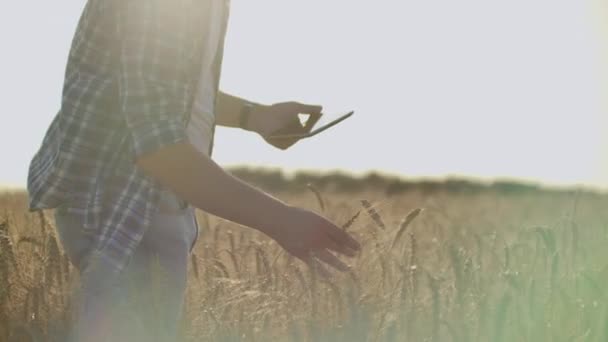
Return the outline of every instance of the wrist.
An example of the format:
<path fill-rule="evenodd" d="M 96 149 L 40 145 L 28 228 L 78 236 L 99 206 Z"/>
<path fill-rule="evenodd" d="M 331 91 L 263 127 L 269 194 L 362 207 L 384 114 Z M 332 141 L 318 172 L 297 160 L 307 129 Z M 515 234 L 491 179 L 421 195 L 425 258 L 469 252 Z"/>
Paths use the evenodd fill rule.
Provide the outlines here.
<path fill-rule="evenodd" d="M 250 124 L 251 120 L 251 113 L 253 109 L 254 105 L 255 104 L 245 101 L 241 107 L 241 109 L 239 115 L 238 127 L 242 128 L 247 130 Z"/>
<path fill-rule="evenodd" d="M 282 230 L 289 225 L 292 214 L 294 207 L 291 206 L 283 202 L 277 200 L 276 206 L 273 206 L 272 210 L 266 215 L 262 215 L 264 221 L 258 230 L 270 237 L 273 238 Z"/>
<path fill-rule="evenodd" d="M 259 134 L 263 136 L 264 129 L 267 118 L 267 110 L 269 106 L 264 105 L 260 104 L 255 104 L 251 111 L 250 118 L 249 126 L 248 130 Z"/>
<path fill-rule="evenodd" d="M 259 132 L 260 125 L 259 124 L 260 113 L 263 112 L 266 106 L 259 104 L 251 102 L 246 102 L 243 106 L 240 113 L 239 118 L 239 127 L 248 131 Z"/>

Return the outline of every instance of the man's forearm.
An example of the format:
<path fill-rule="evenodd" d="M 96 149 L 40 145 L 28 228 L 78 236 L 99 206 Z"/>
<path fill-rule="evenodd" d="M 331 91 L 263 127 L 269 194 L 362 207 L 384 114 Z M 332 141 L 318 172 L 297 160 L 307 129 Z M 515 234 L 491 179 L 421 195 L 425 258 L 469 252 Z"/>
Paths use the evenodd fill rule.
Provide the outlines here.
<path fill-rule="evenodd" d="M 179 196 L 196 207 L 217 216 L 267 233 L 277 225 L 277 218 L 287 211 L 289 206 L 267 194 L 250 186 L 236 178 L 226 172 L 208 157 L 198 152 L 194 147 L 187 143 L 179 143 L 141 157 L 137 162 L 144 172 L 157 180 L 162 184 L 172 190 Z"/>
<path fill-rule="evenodd" d="M 248 104 L 260 105 L 232 95 L 230 95 L 219 91 L 218 96 L 216 112 L 216 123 L 222 126 L 240 128 L 251 130 L 247 127 L 241 127 L 240 122 L 240 115 L 244 106 Z"/>

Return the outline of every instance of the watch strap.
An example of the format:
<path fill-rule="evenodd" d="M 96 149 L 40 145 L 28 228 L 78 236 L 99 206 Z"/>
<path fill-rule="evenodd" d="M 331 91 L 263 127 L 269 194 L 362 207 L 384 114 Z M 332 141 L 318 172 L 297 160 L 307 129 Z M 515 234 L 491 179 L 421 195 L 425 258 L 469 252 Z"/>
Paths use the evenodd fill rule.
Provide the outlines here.
<path fill-rule="evenodd" d="M 239 127 L 245 129 L 247 129 L 250 118 L 250 115 L 255 105 L 249 102 L 246 102 L 241 109 L 239 116 Z"/>

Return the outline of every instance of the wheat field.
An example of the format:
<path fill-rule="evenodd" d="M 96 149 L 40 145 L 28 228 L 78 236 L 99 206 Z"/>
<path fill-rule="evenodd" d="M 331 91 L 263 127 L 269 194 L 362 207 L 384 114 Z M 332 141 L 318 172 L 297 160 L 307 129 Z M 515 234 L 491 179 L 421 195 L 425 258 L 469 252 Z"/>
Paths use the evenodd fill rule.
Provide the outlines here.
<path fill-rule="evenodd" d="M 492 188 L 476 191 L 461 191 L 439 186 L 430 191 L 413 188 L 388 192 L 382 187 L 372 185 L 351 192 L 325 186 L 273 192 L 281 199 L 322 213 L 355 236 L 363 245 L 363 251 L 354 259 L 345 259 L 353 268 L 352 273 L 334 273 L 330 279 L 323 278 L 287 256 L 274 242 L 251 230 L 199 212 L 199 221 L 203 226 L 191 261 L 184 317 L 180 330 L 184 341 L 587 341 L 608 341 L 608 217 L 608 197 L 592 192 L 563 190 L 502 191 Z M 0 341 L 61 341 L 72 316 L 70 290 L 78 286 L 78 276 L 69 264 L 56 237 L 52 213 L 29 213 L 26 209 L 26 196 L 22 193 L 0 194 Z"/>

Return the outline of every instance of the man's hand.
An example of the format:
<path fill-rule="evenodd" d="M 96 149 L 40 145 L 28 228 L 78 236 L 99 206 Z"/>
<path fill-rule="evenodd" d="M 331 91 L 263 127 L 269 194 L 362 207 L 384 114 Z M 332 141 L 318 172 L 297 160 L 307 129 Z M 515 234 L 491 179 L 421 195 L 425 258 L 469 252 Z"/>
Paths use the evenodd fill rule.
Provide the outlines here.
<path fill-rule="evenodd" d="M 276 218 L 277 225 L 273 228 L 263 231 L 268 235 L 290 254 L 303 261 L 314 269 L 327 276 L 327 271 L 317 262 L 320 261 L 340 271 L 347 271 L 351 269 L 331 252 L 334 252 L 352 257 L 360 250 L 360 244 L 348 234 L 324 218 L 310 211 L 290 206 L 285 213 Z"/>
<path fill-rule="evenodd" d="M 284 150 L 290 147 L 298 141 L 298 138 L 282 139 L 273 139 L 268 137 L 273 135 L 284 134 L 304 134 L 309 132 L 321 115 L 322 106 L 313 105 L 307 105 L 294 102 L 285 102 L 268 106 L 260 105 L 256 106 L 251 113 L 248 125 L 251 130 L 261 135 L 267 142 L 276 147 Z M 306 125 L 301 124 L 298 114 L 304 114 L 309 115 Z"/>

